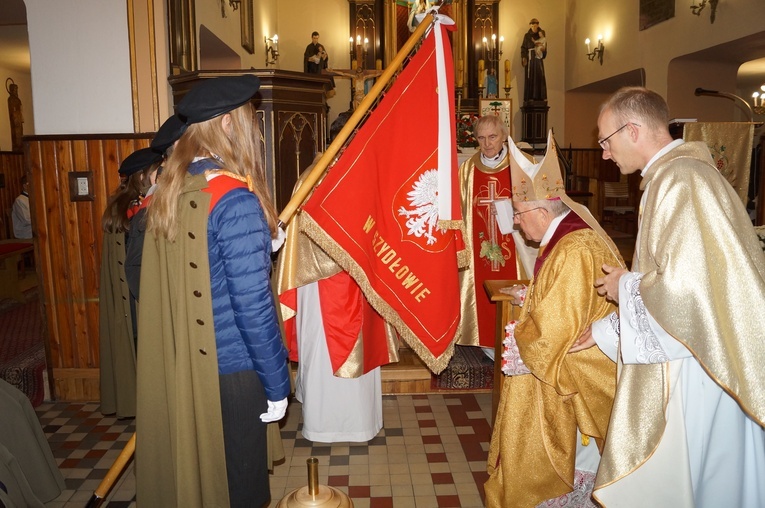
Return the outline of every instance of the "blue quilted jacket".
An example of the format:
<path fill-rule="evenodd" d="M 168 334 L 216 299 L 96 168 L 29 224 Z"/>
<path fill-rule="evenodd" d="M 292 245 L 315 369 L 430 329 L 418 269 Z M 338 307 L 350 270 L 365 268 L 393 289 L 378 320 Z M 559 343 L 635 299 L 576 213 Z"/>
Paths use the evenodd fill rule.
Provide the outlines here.
<path fill-rule="evenodd" d="M 279 327 L 269 278 L 271 266 L 271 242 L 270 231 L 258 198 L 246 189 L 238 188 L 225 193 L 209 214 L 207 235 L 214 321 L 219 373 L 226 374 L 252 369 L 258 373 L 268 399 L 275 402 L 289 396 L 290 386 L 287 363 L 287 352 L 283 344 Z M 213 160 L 206 159 L 193 163 L 188 172 L 195 175 L 218 167 Z"/>

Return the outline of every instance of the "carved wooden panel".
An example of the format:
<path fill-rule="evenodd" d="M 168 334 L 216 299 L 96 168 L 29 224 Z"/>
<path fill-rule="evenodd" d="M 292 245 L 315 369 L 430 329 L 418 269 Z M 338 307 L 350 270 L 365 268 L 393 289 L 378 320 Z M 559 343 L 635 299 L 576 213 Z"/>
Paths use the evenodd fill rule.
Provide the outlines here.
<path fill-rule="evenodd" d="M 350 35 L 355 40 L 358 36 L 363 44 L 365 38 L 369 41 L 366 50 L 364 61 L 365 68 L 374 70 L 376 59 L 384 60 L 385 35 L 382 29 L 383 21 L 383 2 L 370 0 L 349 0 L 350 16 Z M 353 45 L 349 45 L 348 60 L 348 69 L 351 65 L 351 61 L 355 59 L 353 51 L 354 41 Z M 335 63 L 335 68 L 342 68 L 346 67 L 344 56 Z"/>
<path fill-rule="evenodd" d="M 315 113 L 287 112 L 278 112 L 277 117 L 277 129 L 275 133 L 276 141 L 275 145 L 279 147 L 280 177 L 275 183 L 276 187 L 277 202 L 280 210 L 284 206 L 293 192 L 294 186 L 301 172 L 311 164 L 316 154 L 317 139 L 321 131 L 321 117 Z"/>
<path fill-rule="evenodd" d="M 467 97 L 471 98 L 478 97 L 479 78 L 478 61 L 485 60 L 485 69 L 494 68 L 496 76 L 500 76 L 498 60 L 491 62 L 485 50 L 483 42 L 484 36 L 490 41 L 492 34 L 500 37 L 499 24 L 498 0 L 478 1 L 473 4 L 470 14 L 470 32 L 467 37 L 469 47 L 467 52 L 468 58 L 467 68 L 468 72 L 465 83 L 468 89 Z"/>

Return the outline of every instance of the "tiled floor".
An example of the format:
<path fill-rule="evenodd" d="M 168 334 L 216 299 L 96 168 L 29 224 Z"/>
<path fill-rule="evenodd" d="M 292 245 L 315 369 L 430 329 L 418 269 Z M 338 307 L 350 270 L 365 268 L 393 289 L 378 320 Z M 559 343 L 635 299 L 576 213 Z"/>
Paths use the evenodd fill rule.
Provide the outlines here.
<path fill-rule="evenodd" d="M 285 462 L 276 465 L 271 479 L 272 508 L 286 494 L 307 484 L 306 458 L 313 456 L 319 458 L 319 482 L 348 493 L 356 508 L 458 507 L 475 508 L 483 506 L 483 484 L 486 479 L 486 460 L 490 437 L 491 393 L 461 394 L 401 395 L 384 397 L 384 429 L 369 443 L 314 443 L 302 438 L 301 404 L 292 402 L 281 429 L 286 455 Z M 43 428 L 66 481 L 67 490 L 57 499 L 45 505 L 52 508 L 83 507 L 134 430 L 134 421 L 100 416 L 97 404 L 45 403 L 36 409 Z M 135 507 L 135 481 L 132 461 L 103 504 L 109 508 Z"/>

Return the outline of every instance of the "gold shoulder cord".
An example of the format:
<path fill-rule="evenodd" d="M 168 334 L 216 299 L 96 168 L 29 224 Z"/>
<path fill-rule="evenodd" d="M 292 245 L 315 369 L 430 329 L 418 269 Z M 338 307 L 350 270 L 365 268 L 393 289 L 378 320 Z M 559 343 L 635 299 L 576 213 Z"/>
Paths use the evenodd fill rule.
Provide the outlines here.
<path fill-rule="evenodd" d="M 219 169 L 217 170 L 206 170 L 204 174 L 206 178 L 210 175 L 216 174 L 230 177 L 239 181 L 246 183 L 249 191 L 254 193 L 254 183 L 252 178 L 250 175 L 242 176 L 229 171 L 224 169 Z"/>

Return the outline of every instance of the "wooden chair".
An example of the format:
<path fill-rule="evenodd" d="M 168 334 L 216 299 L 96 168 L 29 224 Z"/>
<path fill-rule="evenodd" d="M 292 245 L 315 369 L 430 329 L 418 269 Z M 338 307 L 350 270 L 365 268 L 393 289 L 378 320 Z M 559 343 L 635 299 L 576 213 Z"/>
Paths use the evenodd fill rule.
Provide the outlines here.
<path fill-rule="evenodd" d="M 626 175 L 621 175 L 619 182 L 601 182 L 602 186 L 602 198 L 601 221 L 604 227 L 610 226 L 611 229 L 627 233 L 632 233 L 637 220 L 636 207 L 630 192 L 629 180 Z"/>

